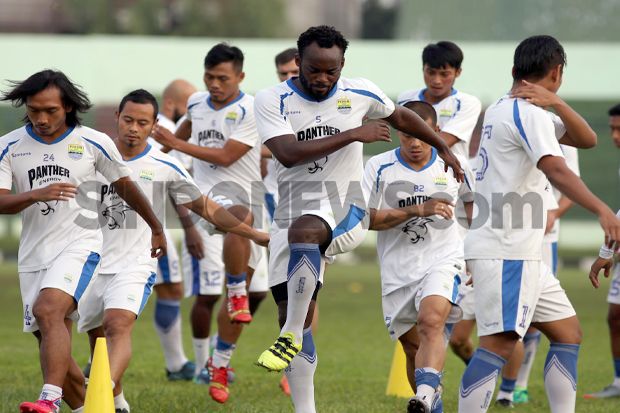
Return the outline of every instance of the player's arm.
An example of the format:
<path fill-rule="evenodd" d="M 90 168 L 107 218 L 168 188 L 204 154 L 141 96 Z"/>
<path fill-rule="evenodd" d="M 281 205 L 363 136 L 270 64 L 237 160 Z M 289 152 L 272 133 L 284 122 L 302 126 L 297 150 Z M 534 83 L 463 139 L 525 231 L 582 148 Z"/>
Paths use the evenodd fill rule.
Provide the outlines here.
<path fill-rule="evenodd" d="M 609 207 L 593 194 L 579 177 L 567 167 L 564 157 L 547 155 L 542 157 L 538 162 L 537 166 L 547 177 L 553 186 L 554 186 L 570 199 L 576 203 L 594 213 L 598 216 L 599 222 L 605 234 L 605 240 L 606 244 L 620 240 L 620 221 Z"/>
<path fill-rule="evenodd" d="M 604 275 L 607 279 L 609 277 L 611 269 L 613 265 L 614 250 L 606 245 L 600 247 L 599 255 L 592 265 L 589 275 L 589 278 L 594 288 L 599 288 L 600 284 L 598 277 L 601 270 L 604 270 Z M 620 209 L 616 215 L 616 216 L 620 216 Z"/>
<path fill-rule="evenodd" d="M 369 208 L 370 218 L 369 229 L 378 231 L 392 228 L 414 217 L 425 217 L 433 215 L 438 215 L 446 219 L 452 219 L 453 214 L 451 201 L 443 199 L 431 199 L 423 203 L 402 208 L 382 209 Z"/>
<path fill-rule="evenodd" d="M 233 233 L 249 239 L 262 246 L 267 246 L 269 242 L 269 234 L 258 230 L 249 225 L 245 224 L 224 208 L 208 197 L 204 196 L 189 203 L 183 205 L 215 225 L 219 229 L 225 232 Z"/>
<path fill-rule="evenodd" d="M 252 147 L 233 139 L 228 139 L 222 148 L 216 148 L 204 147 L 190 143 L 178 138 L 165 128 L 157 126 L 153 130 L 152 134 L 153 138 L 163 145 L 177 151 L 182 152 L 198 159 L 214 164 L 225 167 L 229 166 L 238 160 L 249 151 Z"/>
<path fill-rule="evenodd" d="M 199 260 L 204 258 L 204 244 L 201 236 L 196 227 L 195 223 L 186 207 L 182 205 L 176 205 L 172 198 L 172 203 L 175 207 L 180 222 L 184 231 L 185 239 L 185 244 L 190 255 Z"/>
<path fill-rule="evenodd" d="M 0 189 L 0 214 L 15 214 L 20 212 L 39 201 L 67 201 L 76 196 L 77 192 L 77 187 L 70 183 L 55 183 L 44 187 L 22 193 L 13 194 L 9 189 Z"/>
<path fill-rule="evenodd" d="M 145 220 L 151 229 L 152 235 L 152 244 L 151 257 L 158 258 L 166 254 L 166 240 L 163 231 L 162 225 L 156 216 L 149 202 L 138 186 L 128 177 L 122 177 L 111 184 L 120 197 Z"/>
<path fill-rule="evenodd" d="M 436 148 L 440 157 L 446 162 L 446 172 L 451 166 L 458 182 L 463 182 L 464 178 L 464 172 L 458 160 L 450 150 L 446 142 L 431 129 L 417 114 L 412 111 L 397 105 L 394 111 L 390 116 L 384 119 L 395 128 L 405 133 L 418 138 Z"/>
<path fill-rule="evenodd" d="M 191 136 L 192 124 L 191 120 L 186 118 L 178 127 L 175 132 L 175 136 L 176 138 L 184 141 L 188 141 Z"/>
<path fill-rule="evenodd" d="M 597 135 L 583 118 L 556 94 L 549 91 L 541 86 L 522 80 L 522 84 L 512 92 L 512 96 L 524 99 L 533 104 L 544 108 L 551 107 L 562 121 L 566 130 L 565 134 L 561 138 L 559 142 L 563 144 L 579 148 L 591 148 L 597 145 Z"/>
<path fill-rule="evenodd" d="M 444 141 L 448 147 L 452 147 L 452 146 L 460 141 L 460 139 L 454 135 L 450 133 L 441 131 L 439 131 L 438 134 Z"/>

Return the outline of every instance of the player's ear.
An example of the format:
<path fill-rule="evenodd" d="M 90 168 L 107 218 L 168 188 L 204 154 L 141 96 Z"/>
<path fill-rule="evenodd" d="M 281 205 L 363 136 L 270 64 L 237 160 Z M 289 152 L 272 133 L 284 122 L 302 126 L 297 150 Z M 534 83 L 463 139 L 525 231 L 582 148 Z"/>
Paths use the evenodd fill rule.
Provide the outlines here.
<path fill-rule="evenodd" d="M 116 122 L 118 123 L 120 115 L 121 114 L 117 111 L 119 110 L 115 110 L 114 114 Z"/>
<path fill-rule="evenodd" d="M 296 52 L 295 56 L 294 61 L 295 59 L 295 64 L 299 67 L 297 68 L 301 68 L 301 58 L 298 52 L 297 54 Z"/>
<path fill-rule="evenodd" d="M 245 76 L 245 72 L 241 71 L 239 74 L 239 82 L 242 82 L 244 80 Z"/>
<path fill-rule="evenodd" d="M 463 68 L 458 68 L 457 70 L 456 68 L 455 74 L 455 78 L 457 78 L 461 75 L 462 69 Z"/>
<path fill-rule="evenodd" d="M 340 66 L 341 71 L 342 69 L 343 68 L 345 63 L 345 58 L 343 54 Z"/>
<path fill-rule="evenodd" d="M 435 132 L 438 133 L 441 131 L 441 130 L 437 124 L 435 124 L 434 129 Z"/>

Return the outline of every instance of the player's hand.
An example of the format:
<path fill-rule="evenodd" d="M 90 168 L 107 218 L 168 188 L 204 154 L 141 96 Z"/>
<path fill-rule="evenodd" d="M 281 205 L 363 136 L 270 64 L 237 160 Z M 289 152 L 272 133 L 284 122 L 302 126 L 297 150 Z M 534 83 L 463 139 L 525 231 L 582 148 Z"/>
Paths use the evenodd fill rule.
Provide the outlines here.
<path fill-rule="evenodd" d="M 600 225 L 604 232 L 605 236 L 605 243 L 610 249 L 617 250 L 619 245 L 620 239 L 620 219 L 607 207 L 603 212 L 599 214 L 599 221 Z"/>
<path fill-rule="evenodd" d="M 152 248 L 151 249 L 151 258 L 159 258 L 167 254 L 167 247 L 166 238 L 163 232 L 152 232 L 151 244 Z"/>
<path fill-rule="evenodd" d="M 445 164 L 445 172 L 448 172 L 448 167 L 453 169 L 454 176 L 457 182 L 463 183 L 465 179 L 464 171 L 461 166 L 459 161 L 449 148 L 448 149 L 446 145 L 445 150 L 438 150 L 439 156 L 444 160 Z"/>
<path fill-rule="evenodd" d="M 604 269 L 604 275 L 607 279 L 609 277 L 612 266 L 612 259 L 607 259 L 598 257 L 592 265 L 589 275 L 589 278 L 594 288 L 599 288 L 600 284 L 598 277 L 601 269 Z"/>
<path fill-rule="evenodd" d="M 69 183 L 55 183 L 44 187 L 31 191 L 32 198 L 35 202 L 42 201 L 50 201 L 54 200 L 63 201 L 67 201 L 75 197 L 78 191 L 76 185 Z"/>
<path fill-rule="evenodd" d="M 426 217 L 434 215 L 438 215 L 446 219 L 452 219 L 453 215 L 453 203 L 446 199 L 433 198 L 419 205 L 420 209 L 419 216 Z"/>
<path fill-rule="evenodd" d="M 267 247 L 269 243 L 270 239 L 270 235 L 268 233 L 256 230 L 254 233 L 252 237 L 252 241 L 256 243 L 256 244 L 260 246 Z"/>
<path fill-rule="evenodd" d="M 545 231 L 544 233 L 545 235 L 551 232 L 557 219 L 557 211 L 555 210 L 548 210 L 547 213 L 547 221 Z"/>
<path fill-rule="evenodd" d="M 511 92 L 511 97 L 521 98 L 537 106 L 545 108 L 548 107 L 552 107 L 562 100 L 556 94 L 537 84 L 531 83 L 525 80 L 521 80 L 517 87 Z"/>
<path fill-rule="evenodd" d="M 194 225 L 184 229 L 185 235 L 185 241 L 189 254 L 196 259 L 201 260 L 204 256 L 204 245 L 202 237 Z"/>
<path fill-rule="evenodd" d="M 385 142 L 391 142 L 390 126 L 385 122 L 380 120 L 368 122 L 361 126 L 350 131 L 356 139 L 354 140 L 364 143 L 370 143 L 382 141 Z"/>
<path fill-rule="evenodd" d="M 166 128 L 157 124 L 153 128 L 151 133 L 151 137 L 159 143 L 165 147 L 169 148 L 173 148 L 177 140 L 176 136 L 172 132 Z"/>

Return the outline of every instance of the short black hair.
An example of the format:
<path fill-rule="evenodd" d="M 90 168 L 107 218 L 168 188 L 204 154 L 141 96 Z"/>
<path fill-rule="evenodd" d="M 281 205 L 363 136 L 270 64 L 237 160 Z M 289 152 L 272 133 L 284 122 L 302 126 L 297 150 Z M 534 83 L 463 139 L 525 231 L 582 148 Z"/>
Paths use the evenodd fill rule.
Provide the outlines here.
<path fill-rule="evenodd" d="M 528 38 L 522 41 L 517 47 L 515 51 L 513 63 L 513 77 L 515 81 L 524 79 L 539 80 L 546 76 L 552 69 L 558 65 L 566 66 L 566 55 L 564 49 L 557 39 L 551 36 L 545 35 L 536 35 Z"/>
<path fill-rule="evenodd" d="M 619 103 L 610 108 L 608 112 L 609 116 L 620 116 L 620 103 Z"/>
<path fill-rule="evenodd" d="M 308 28 L 307 30 L 300 35 L 297 41 L 297 46 L 298 52 L 301 57 L 305 48 L 316 42 L 319 47 L 324 48 L 329 48 L 336 46 L 341 49 L 343 56 L 348 46 L 348 42 L 341 33 L 332 26 L 321 25 Z"/>
<path fill-rule="evenodd" d="M 437 121 L 437 114 L 433 106 L 427 102 L 421 101 L 410 101 L 406 103 L 403 106 L 413 111 L 425 121 L 430 120 L 432 121 L 432 125 L 436 127 Z"/>
<path fill-rule="evenodd" d="M 159 112 L 158 104 L 156 98 L 149 92 L 143 89 L 137 89 L 124 96 L 121 101 L 119 105 L 118 112 L 120 114 L 124 108 L 127 102 L 131 102 L 141 104 L 152 104 L 154 111 L 154 119 L 156 119 Z"/>
<path fill-rule="evenodd" d="M 242 71 L 243 69 L 244 56 L 242 51 L 238 47 L 232 46 L 226 43 L 219 43 L 210 49 L 204 60 L 204 67 L 208 69 L 212 68 L 222 63 L 228 62 L 232 62 L 234 67 L 238 71 Z"/>
<path fill-rule="evenodd" d="M 275 56 L 275 63 L 276 67 L 280 65 L 283 65 L 289 62 L 294 59 L 296 54 L 297 54 L 297 48 L 289 48 L 279 53 Z"/>
<path fill-rule="evenodd" d="M 461 66 L 464 57 L 462 51 L 455 43 L 448 41 L 438 41 L 440 42 L 428 44 L 422 51 L 422 58 L 423 65 L 427 65 L 432 68 L 437 69 L 445 68 L 450 66 L 458 70 Z"/>
<path fill-rule="evenodd" d="M 70 107 L 71 111 L 66 113 L 66 126 L 73 127 L 80 124 L 81 120 L 77 113 L 86 113 L 92 106 L 86 93 L 76 84 L 71 81 L 63 72 L 54 70 L 46 69 L 32 75 L 23 81 L 8 81 L 14 88 L 3 93 L 0 100 L 5 101 L 11 101 L 14 107 L 20 107 L 27 103 L 27 99 L 50 87 L 55 87 L 59 90 L 62 103 L 65 108 Z M 27 125 L 31 123 L 27 115 L 22 119 Z"/>

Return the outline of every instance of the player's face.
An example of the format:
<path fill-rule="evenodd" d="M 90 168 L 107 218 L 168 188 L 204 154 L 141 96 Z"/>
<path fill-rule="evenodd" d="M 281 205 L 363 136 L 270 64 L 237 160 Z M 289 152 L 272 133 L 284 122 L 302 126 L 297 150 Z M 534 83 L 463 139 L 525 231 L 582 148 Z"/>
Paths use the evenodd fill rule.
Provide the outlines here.
<path fill-rule="evenodd" d="M 299 68 L 296 63 L 294 58 L 292 60 L 284 64 L 280 65 L 276 65 L 278 77 L 281 82 L 285 81 L 293 77 L 299 76 Z"/>
<path fill-rule="evenodd" d="M 426 64 L 423 67 L 423 72 L 424 82 L 427 88 L 427 92 L 433 99 L 442 99 L 446 97 L 450 94 L 456 79 L 461 74 L 461 69 L 456 69 L 451 66 L 446 66 L 439 68 L 433 68 Z"/>
<path fill-rule="evenodd" d="M 66 113 L 72 109 L 64 107 L 61 97 L 60 91 L 56 86 L 51 86 L 28 98 L 27 97 L 26 102 L 27 116 L 31 123 L 34 131 L 38 136 L 52 140 L 60 136 L 67 130 L 66 119 Z"/>
<path fill-rule="evenodd" d="M 239 86 L 244 78 L 244 72 L 237 70 L 232 62 L 225 62 L 211 68 L 205 69 L 205 71 L 203 79 L 206 87 L 210 94 L 211 101 L 217 104 L 226 104 L 233 100 L 237 95 L 239 91 Z"/>
<path fill-rule="evenodd" d="M 127 101 L 121 113 L 117 113 L 118 137 L 119 141 L 127 147 L 135 147 L 145 145 L 148 137 L 155 123 L 155 118 L 154 107 L 148 103 L 139 103 Z"/>
<path fill-rule="evenodd" d="M 337 45 L 330 48 L 321 48 L 316 43 L 312 43 L 303 50 L 303 59 L 297 57 L 296 60 L 300 70 L 299 75 L 299 80 L 307 93 L 317 100 L 322 100 L 327 96 L 339 79 L 344 62 L 344 57 L 342 51 Z"/>
<path fill-rule="evenodd" d="M 613 142 L 617 148 L 620 148 L 620 116 L 610 116 L 609 121 L 609 125 L 611 130 L 611 134 Z"/>
<path fill-rule="evenodd" d="M 415 164 L 425 164 L 430 158 L 432 150 L 432 146 L 415 137 L 399 131 L 397 131 L 400 141 L 400 151 L 401 155 L 407 162 Z M 431 119 L 425 121 L 432 128 L 437 130 L 433 124 Z"/>

